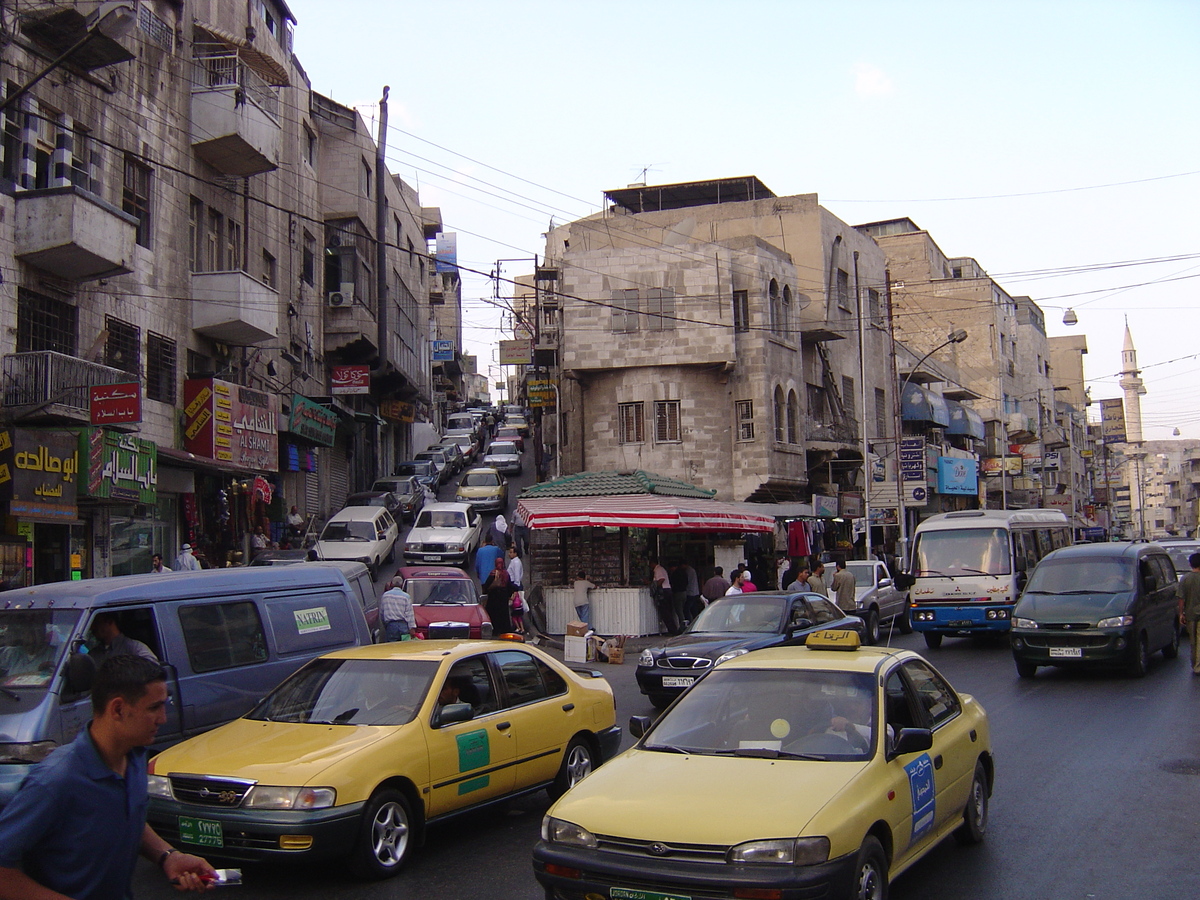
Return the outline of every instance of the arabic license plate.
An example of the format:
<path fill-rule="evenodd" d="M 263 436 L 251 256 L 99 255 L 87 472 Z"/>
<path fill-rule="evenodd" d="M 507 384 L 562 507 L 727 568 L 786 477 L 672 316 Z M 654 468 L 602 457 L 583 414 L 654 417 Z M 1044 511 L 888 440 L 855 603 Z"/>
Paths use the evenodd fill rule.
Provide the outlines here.
<path fill-rule="evenodd" d="M 970 620 L 952 620 L 947 623 L 949 627 L 961 628 L 964 627 L 971 627 L 974 623 Z"/>
<path fill-rule="evenodd" d="M 1082 658 L 1082 649 L 1077 647 L 1049 647 L 1049 656 L 1052 658 Z"/>
<path fill-rule="evenodd" d="M 689 687 L 695 680 L 695 676 L 663 676 L 662 681 L 663 687 L 682 688 Z M 647 895 L 648 897 L 653 895 Z"/>
<path fill-rule="evenodd" d="M 217 821 L 179 816 L 179 836 L 181 842 L 202 846 L 219 848 L 223 847 L 223 832 L 221 823 Z"/>
<path fill-rule="evenodd" d="M 691 900 L 691 896 L 671 893 L 663 893 L 612 887 L 609 892 L 610 900 Z"/>
<path fill-rule="evenodd" d="M 443 558 L 441 555 L 426 555 L 424 558 L 426 562 L 441 562 Z"/>

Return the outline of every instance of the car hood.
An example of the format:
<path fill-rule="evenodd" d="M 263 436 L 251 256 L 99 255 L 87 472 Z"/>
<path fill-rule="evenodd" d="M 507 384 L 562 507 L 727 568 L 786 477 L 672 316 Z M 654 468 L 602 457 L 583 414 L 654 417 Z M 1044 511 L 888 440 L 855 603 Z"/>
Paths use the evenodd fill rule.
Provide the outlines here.
<path fill-rule="evenodd" d="M 413 529 L 405 539 L 410 542 L 435 543 L 466 542 L 471 533 L 469 529 L 433 528 Z"/>
<path fill-rule="evenodd" d="M 490 496 L 502 494 L 505 487 L 496 485 L 468 486 L 460 486 L 457 489 L 456 493 L 460 496 Z"/>
<path fill-rule="evenodd" d="M 356 560 L 373 555 L 376 545 L 376 541 L 319 541 L 316 546 L 322 559 L 327 560 Z"/>
<path fill-rule="evenodd" d="M 483 608 L 477 604 L 468 605 L 435 605 L 414 605 L 417 626 L 424 628 L 435 622 L 464 622 L 476 626 L 482 625 L 484 618 Z"/>
<path fill-rule="evenodd" d="M 1131 597 L 1127 592 L 1114 594 L 1105 593 L 1060 595 L 1038 594 L 1024 594 L 1014 609 L 1012 615 L 1041 621 L 1065 621 L 1094 623 L 1106 617 L 1125 615 Z"/>
<path fill-rule="evenodd" d="M 617 757 L 574 786 L 550 811 L 550 815 L 578 824 L 593 833 L 669 843 L 733 845 L 748 840 L 802 835 L 810 819 L 834 799 L 867 763 L 787 760 L 703 756 L 641 750 L 634 748 Z"/>
<path fill-rule="evenodd" d="M 238 719 L 224 726 L 196 737 L 163 752 L 155 760 L 155 774 L 162 775 L 177 773 L 239 777 L 269 784 L 303 786 L 317 781 L 326 770 L 396 731 L 398 727 L 295 724 Z"/>
<path fill-rule="evenodd" d="M 784 636 L 774 633 L 740 633 L 690 633 L 677 636 L 652 649 L 655 655 L 678 656 L 697 656 L 715 658 L 728 651 L 741 648 L 755 649 L 782 641 Z"/>

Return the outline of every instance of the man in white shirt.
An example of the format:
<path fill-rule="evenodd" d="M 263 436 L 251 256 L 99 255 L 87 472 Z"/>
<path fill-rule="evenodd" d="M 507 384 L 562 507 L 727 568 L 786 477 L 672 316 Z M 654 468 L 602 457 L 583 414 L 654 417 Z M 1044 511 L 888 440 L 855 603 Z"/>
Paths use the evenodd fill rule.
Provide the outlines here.
<path fill-rule="evenodd" d="M 515 544 L 508 549 L 508 557 L 507 570 L 510 580 L 517 590 L 523 590 L 523 564 L 518 554 Z"/>

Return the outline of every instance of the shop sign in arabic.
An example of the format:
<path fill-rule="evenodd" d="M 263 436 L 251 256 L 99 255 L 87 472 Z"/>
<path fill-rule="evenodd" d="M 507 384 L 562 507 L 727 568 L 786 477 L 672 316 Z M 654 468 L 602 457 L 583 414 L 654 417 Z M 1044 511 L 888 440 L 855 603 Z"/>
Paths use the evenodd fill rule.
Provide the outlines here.
<path fill-rule="evenodd" d="M 263 471 L 278 471 L 278 396 L 208 378 L 204 379 L 190 379 L 185 382 L 184 403 L 185 420 L 184 425 L 185 447 L 190 453 L 235 465 Z"/>
<path fill-rule="evenodd" d="M 287 430 L 312 442 L 324 446 L 333 446 L 338 422 L 337 414 L 329 408 L 300 395 L 294 394 L 291 401 L 291 411 L 288 419 Z"/>
<path fill-rule="evenodd" d="M 363 365 L 340 365 L 331 367 L 331 392 L 336 395 L 341 394 L 370 394 L 370 367 Z"/>
<path fill-rule="evenodd" d="M 82 432 L 80 438 L 80 451 L 87 463 L 87 477 L 80 489 L 80 495 L 100 499 L 110 499 L 149 504 L 155 503 L 157 498 L 157 446 L 149 441 L 99 428 L 89 428 Z"/>
<path fill-rule="evenodd" d="M 89 388 L 90 408 L 90 420 L 92 425 L 103 425 L 123 423 L 141 423 L 141 382 L 126 383 L 105 385 L 94 385 Z"/>
<path fill-rule="evenodd" d="M 16 428 L 0 431 L 0 500 L 9 500 L 9 514 L 57 518 L 73 518 L 77 516 L 77 474 L 79 470 L 78 438 L 74 432 Z"/>
<path fill-rule="evenodd" d="M 926 460 L 926 446 L 924 437 L 916 438 L 902 438 L 900 442 L 900 469 L 903 481 L 927 481 Z"/>

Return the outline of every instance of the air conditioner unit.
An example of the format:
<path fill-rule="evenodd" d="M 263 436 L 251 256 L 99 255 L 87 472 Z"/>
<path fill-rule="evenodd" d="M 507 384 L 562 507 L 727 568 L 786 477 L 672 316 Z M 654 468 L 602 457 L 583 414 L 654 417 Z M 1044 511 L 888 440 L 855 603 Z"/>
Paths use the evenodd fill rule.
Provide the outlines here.
<path fill-rule="evenodd" d="M 327 305 L 331 308 L 337 308 L 351 305 L 353 301 L 353 296 L 341 291 L 328 292 L 327 299 Z"/>

